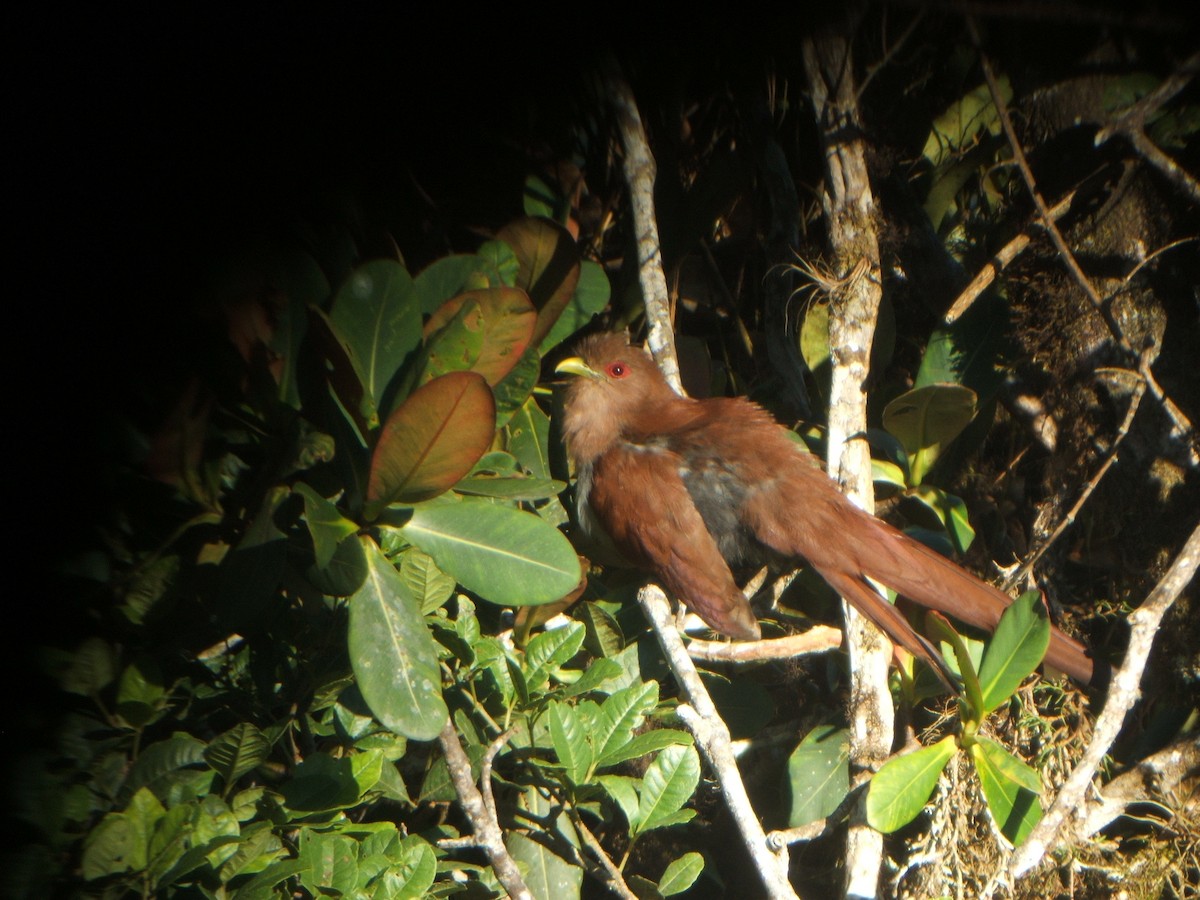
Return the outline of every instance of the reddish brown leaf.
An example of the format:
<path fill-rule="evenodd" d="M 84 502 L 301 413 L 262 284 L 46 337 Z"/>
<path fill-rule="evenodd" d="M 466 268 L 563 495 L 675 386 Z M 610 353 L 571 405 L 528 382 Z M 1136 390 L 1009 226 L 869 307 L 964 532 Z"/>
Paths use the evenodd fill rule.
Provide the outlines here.
<path fill-rule="evenodd" d="M 503 228 L 497 236 L 512 248 L 520 264 L 517 286 L 524 289 L 538 311 L 533 341 L 539 344 L 571 300 L 580 276 L 579 252 L 568 231 L 556 223 L 546 219 L 527 217 L 516 220 Z"/>
<path fill-rule="evenodd" d="M 413 392 L 388 418 L 382 429 L 372 458 L 367 491 L 369 516 L 392 502 L 416 502 L 431 498 L 447 490 L 464 476 L 490 445 L 495 432 L 495 405 L 491 392 L 483 378 L 475 372 L 453 372 L 437 378 Z"/>

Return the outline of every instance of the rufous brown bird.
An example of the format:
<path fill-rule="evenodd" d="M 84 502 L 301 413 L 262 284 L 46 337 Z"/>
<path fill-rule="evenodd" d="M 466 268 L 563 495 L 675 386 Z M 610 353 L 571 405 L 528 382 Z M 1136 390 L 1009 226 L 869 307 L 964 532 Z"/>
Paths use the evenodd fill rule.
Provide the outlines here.
<path fill-rule="evenodd" d="M 561 361 L 555 372 L 573 375 L 565 391 L 562 431 L 575 470 L 578 519 L 585 532 L 594 534 L 598 525 L 629 562 L 654 572 L 666 588 L 715 630 L 738 639 L 758 640 L 761 631 L 749 603 L 735 582 L 730 566 L 807 562 L 825 581 L 903 648 L 937 666 L 933 650 L 902 614 L 867 582 L 868 577 L 921 605 L 975 626 L 993 630 L 1011 598 L 924 545 L 855 506 L 820 468 L 762 408 L 743 398 L 690 399 L 674 393 L 649 355 L 618 333 L 602 333 L 583 338 L 574 357 Z M 1045 661 L 1084 684 L 1093 681 L 1094 664 L 1080 644 L 1054 628 Z"/>

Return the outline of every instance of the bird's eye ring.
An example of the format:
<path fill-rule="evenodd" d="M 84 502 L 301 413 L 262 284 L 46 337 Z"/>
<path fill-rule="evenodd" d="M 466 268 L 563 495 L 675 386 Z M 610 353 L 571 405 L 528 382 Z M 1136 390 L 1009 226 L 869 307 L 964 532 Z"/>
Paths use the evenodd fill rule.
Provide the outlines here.
<path fill-rule="evenodd" d="M 624 378 L 628 373 L 628 368 L 622 361 L 615 361 L 606 366 L 606 371 L 609 376 L 615 378 Z"/>

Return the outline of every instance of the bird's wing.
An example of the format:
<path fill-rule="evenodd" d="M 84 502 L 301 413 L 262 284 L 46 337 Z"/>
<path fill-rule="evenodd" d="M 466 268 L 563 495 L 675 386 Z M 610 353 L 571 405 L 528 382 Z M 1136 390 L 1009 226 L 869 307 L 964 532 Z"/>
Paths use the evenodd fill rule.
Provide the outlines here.
<path fill-rule="evenodd" d="M 683 482 L 681 458 L 664 447 L 651 444 L 639 445 L 621 442 L 597 459 L 588 500 L 594 513 L 619 549 L 633 561 L 653 570 L 663 581 L 666 588 L 695 611 L 713 629 L 740 639 L 759 639 L 759 626 Z"/>

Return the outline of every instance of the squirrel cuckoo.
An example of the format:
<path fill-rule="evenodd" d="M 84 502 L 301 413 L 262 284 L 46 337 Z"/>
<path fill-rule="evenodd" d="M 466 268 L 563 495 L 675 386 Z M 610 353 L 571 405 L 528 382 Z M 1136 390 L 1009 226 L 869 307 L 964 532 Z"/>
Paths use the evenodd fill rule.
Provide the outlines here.
<path fill-rule="evenodd" d="M 581 340 L 577 356 L 561 361 L 555 372 L 574 375 L 566 388 L 562 428 L 568 453 L 575 466 L 578 519 L 584 531 L 593 535 L 599 525 L 629 562 L 654 572 L 670 593 L 694 610 L 711 628 L 737 639 L 759 639 L 758 621 L 731 574 L 730 565 L 806 561 L 836 590 L 899 645 L 937 666 L 932 646 L 914 630 L 902 613 L 872 588 L 869 577 L 920 604 L 974 626 L 993 630 L 1011 598 L 917 541 L 855 506 L 823 471 L 762 408 L 742 398 L 690 399 L 674 393 L 647 352 L 631 345 L 623 334 L 599 333 Z M 1045 661 L 1084 684 L 1093 681 L 1093 662 L 1080 644 L 1054 628 Z"/>

